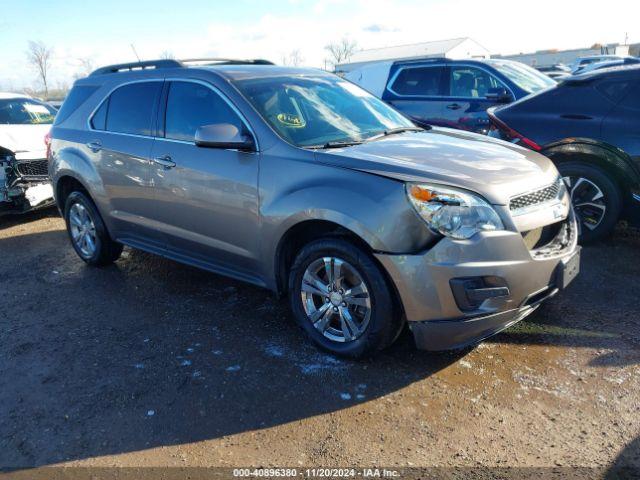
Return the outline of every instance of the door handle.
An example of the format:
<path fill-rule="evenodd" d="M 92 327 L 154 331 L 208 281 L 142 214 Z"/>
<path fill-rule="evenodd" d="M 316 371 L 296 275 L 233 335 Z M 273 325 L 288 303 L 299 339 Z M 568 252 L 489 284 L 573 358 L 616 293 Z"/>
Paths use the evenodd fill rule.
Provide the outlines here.
<path fill-rule="evenodd" d="M 460 105 L 456 103 L 452 103 L 454 104 L 450 104 L 445 107 L 451 110 L 457 110 L 461 108 L 461 105 Z"/>
<path fill-rule="evenodd" d="M 591 120 L 594 118 L 592 117 L 587 115 L 579 114 L 563 114 L 559 116 L 565 119 L 580 120 Z"/>
<path fill-rule="evenodd" d="M 93 152 L 96 153 L 102 149 L 102 145 L 100 141 L 91 141 L 93 142 L 89 142 L 85 145 Z"/>
<path fill-rule="evenodd" d="M 157 157 L 156 157 L 152 159 L 153 163 L 154 163 L 163 167 L 166 169 L 168 169 L 172 168 L 176 166 L 176 164 L 169 155 L 165 155 Z"/>

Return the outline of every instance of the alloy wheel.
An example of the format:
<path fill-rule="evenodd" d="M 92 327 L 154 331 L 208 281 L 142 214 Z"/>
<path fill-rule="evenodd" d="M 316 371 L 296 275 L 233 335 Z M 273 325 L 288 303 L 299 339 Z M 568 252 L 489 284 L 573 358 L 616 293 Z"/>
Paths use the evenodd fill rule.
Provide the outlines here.
<path fill-rule="evenodd" d="M 606 214 L 607 209 L 604 195 L 601 189 L 595 183 L 584 177 L 562 177 L 569 191 L 574 210 L 578 218 L 578 223 L 580 230 L 584 227 L 590 230 L 595 230 L 602 222 Z"/>
<path fill-rule="evenodd" d="M 359 338 L 365 331 L 369 323 L 371 312 L 371 298 L 366 284 L 359 272 L 351 264 L 337 257 L 323 257 L 312 262 L 306 269 L 302 279 L 301 291 L 302 301 L 306 315 L 316 329 L 325 337 L 336 342 L 350 342 Z"/>
<path fill-rule="evenodd" d="M 85 206 L 79 203 L 74 203 L 69 210 L 69 222 L 72 239 L 75 245 L 84 257 L 89 258 L 95 254 L 96 250 L 96 232 L 95 225 L 88 211 Z"/>

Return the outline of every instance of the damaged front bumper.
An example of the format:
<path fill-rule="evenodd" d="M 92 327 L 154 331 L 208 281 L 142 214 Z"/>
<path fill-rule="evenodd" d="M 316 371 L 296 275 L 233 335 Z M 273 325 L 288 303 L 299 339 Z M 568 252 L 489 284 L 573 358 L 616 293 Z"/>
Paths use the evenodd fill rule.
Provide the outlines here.
<path fill-rule="evenodd" d="M 577 225 L 572 211 L 569 218 L 548 227 L 550 241 L 544 240 L 534 244 L 530 242 L 531 231 L 523 233 L 508 231 L 483 232 L 468 240 L 443 239 L 426 253 L 414 255 L 399 255 L 377 254 L 378 259 L 388 272 L 398 291 L 410 329 L 419 348 L 429 350 L 455 349 L 479 342 L 511 326 L 529 315 L 544 301 L 552 297 L 570 283 L 579 272 L 580 248 L 577 244 Z"/>
<path fill-rule="evenodd" d="M 31 158 L 27 153 L 16 153 L 0 147 L 0 215 L 14 213 L 22 213 L 54 205 L 53 192 L 48 173 L 47 160 L 42 158 Z"/>

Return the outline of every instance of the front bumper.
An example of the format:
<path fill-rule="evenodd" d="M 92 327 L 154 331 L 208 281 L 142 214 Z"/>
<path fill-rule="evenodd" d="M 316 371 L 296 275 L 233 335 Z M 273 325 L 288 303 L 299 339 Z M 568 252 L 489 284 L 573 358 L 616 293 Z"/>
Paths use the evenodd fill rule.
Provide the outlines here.
<path fill-rule="evenodd" d="M 529 315 L 545 300 L 556 294 L 562 286 L 561 271 L 565 262 L 578 251 L 575 221 L 572 214 L 568 221 L 573 235 L 568 245 L 556 251 L 530 251 L 526 246 L 520 233 L 507 231 L 481 233 L 468 240 L 443 239 L 426 253 L 415 255 L 399 255 L 377 254 L 378 259 L 386 269 L 396 287 L 403 305 L 405 314 L 418 348 L 430 350 L 443 350 L 457 348 L 480 341 L 505 329 Z M 485 299 L 471 310 L 462 310 L 459 299 L 454 295 L 451 279 L 478 278 L 500 278 L 508 288 L 508 294 Z"/>

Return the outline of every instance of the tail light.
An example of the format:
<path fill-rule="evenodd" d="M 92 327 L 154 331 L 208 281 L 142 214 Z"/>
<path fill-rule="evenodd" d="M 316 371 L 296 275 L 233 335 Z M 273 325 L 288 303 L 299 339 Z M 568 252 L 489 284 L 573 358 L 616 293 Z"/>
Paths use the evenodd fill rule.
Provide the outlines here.
<path fill-rule="evenodd" d="M 46 158 L 50 160 L 51 154 L 51 133 L 52 132 L 48 131 L 44 138 L 44 142 L 46 147 Z"/>
<path fill-rule="evenodd" d="M 495 128 L 500 131 L 504 140 L 514 143 L 522 143 L 528 147 L 536 151 L 539 151 L 543 148 L 535 142 L 516 131 L 510 127 L 495 115 L 494 109 L 489 109 L 487 112 L 491 122 L 492 122 L 492 128 Z"/>

